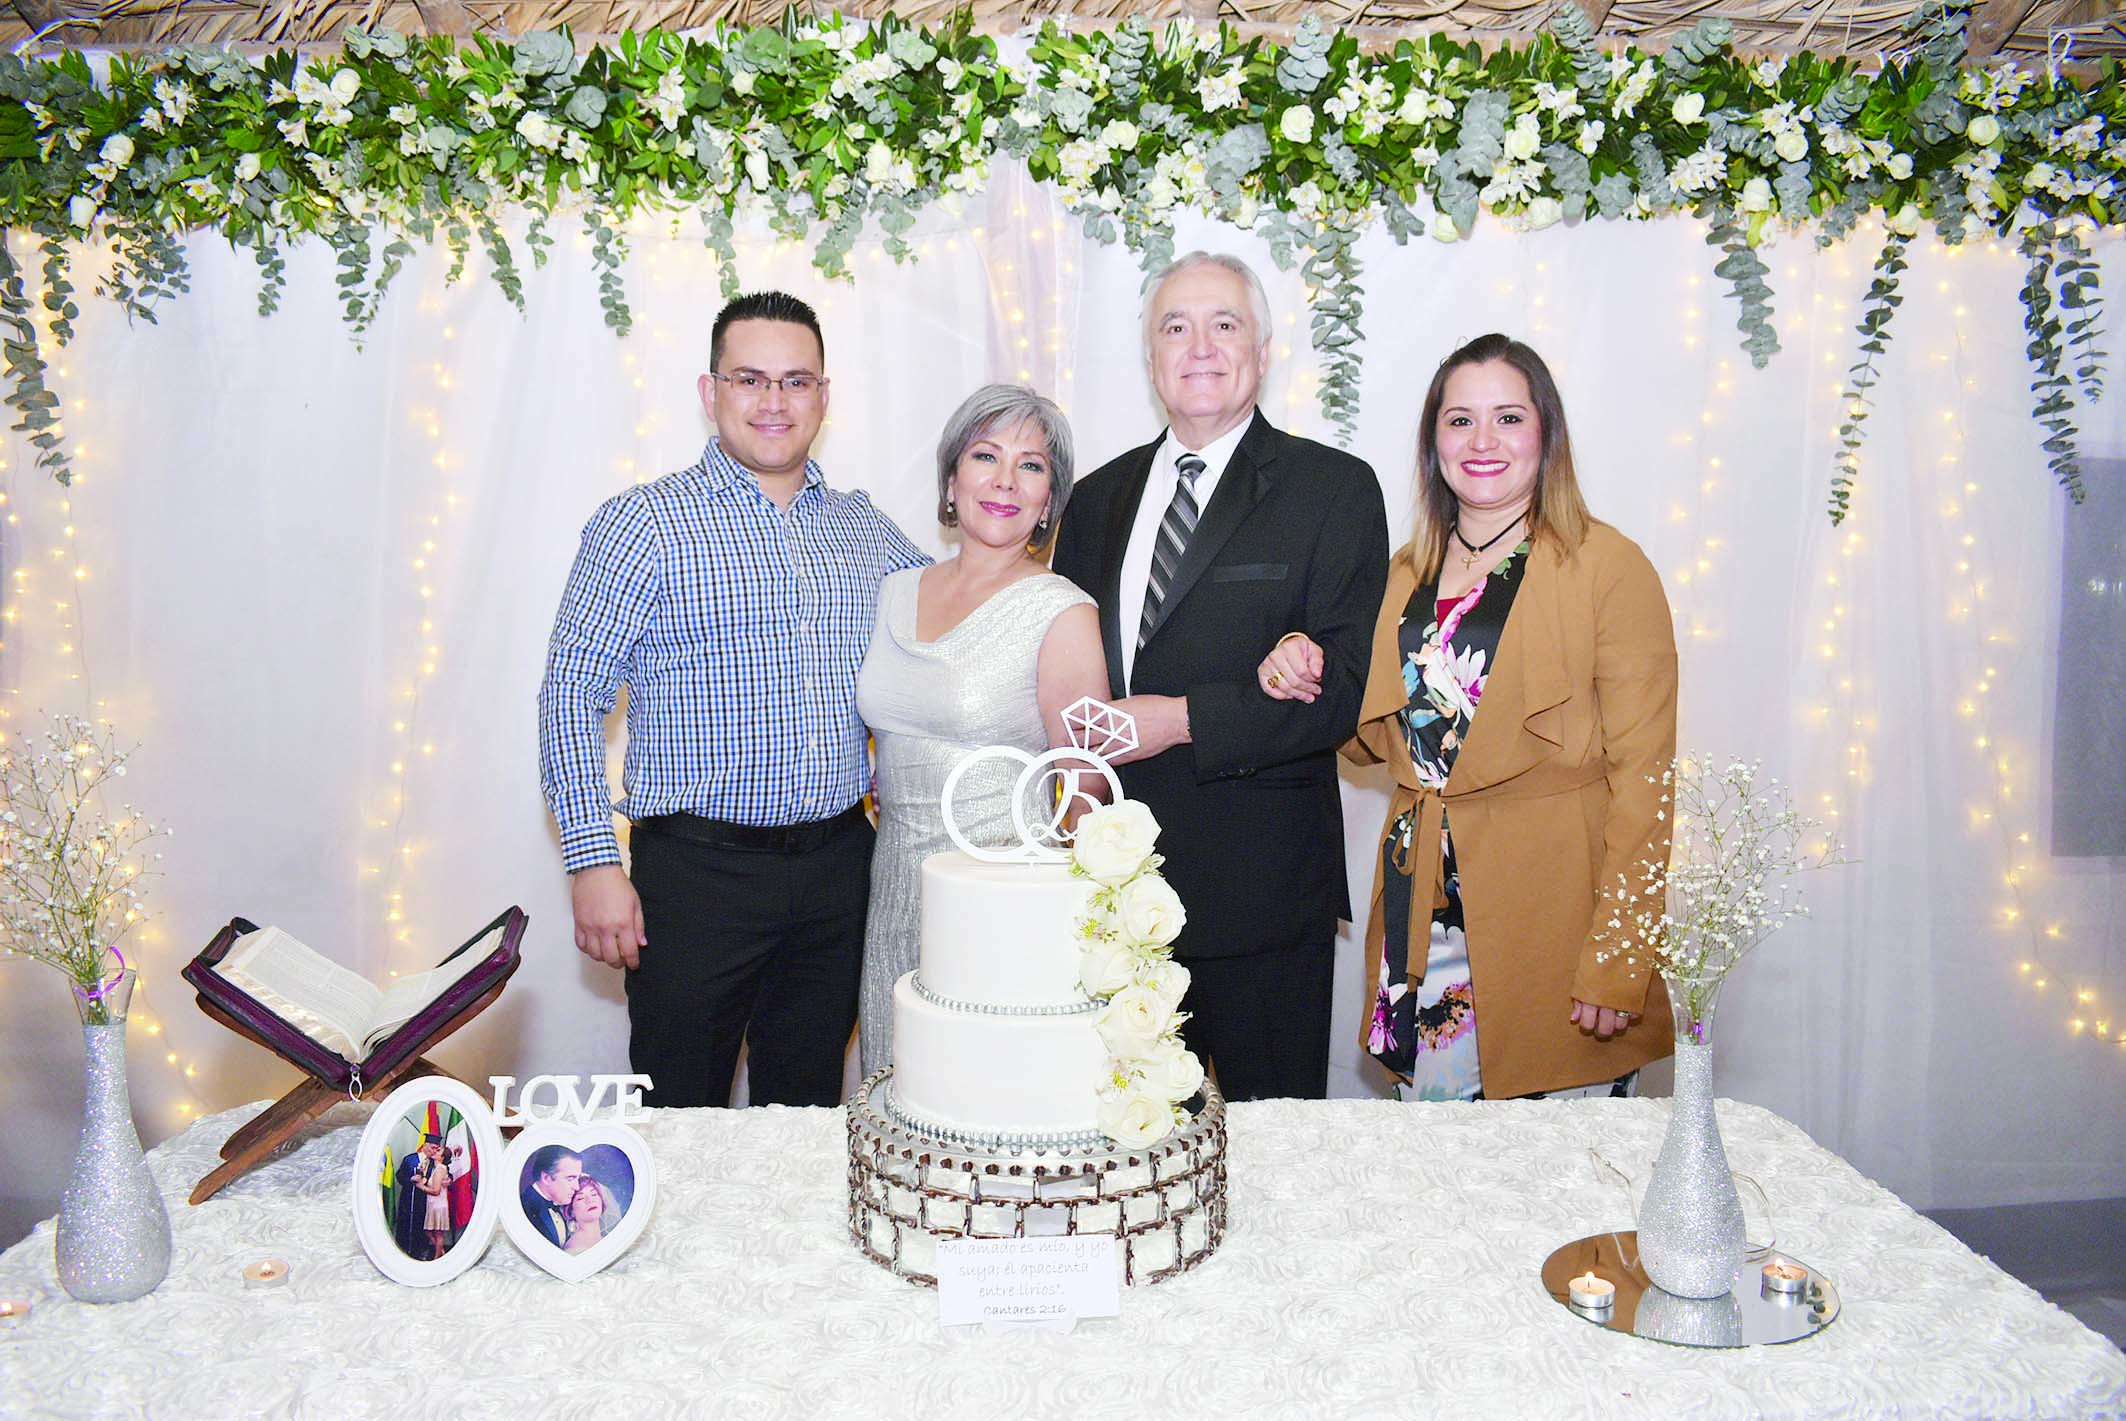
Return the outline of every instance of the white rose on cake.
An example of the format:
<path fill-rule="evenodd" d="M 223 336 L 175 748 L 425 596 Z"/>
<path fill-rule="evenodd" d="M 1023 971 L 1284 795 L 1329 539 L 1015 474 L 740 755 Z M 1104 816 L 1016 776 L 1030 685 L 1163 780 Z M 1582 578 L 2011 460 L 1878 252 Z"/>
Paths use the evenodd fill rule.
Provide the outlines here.
<path fill-rule="evenodd" d="M 1140 946 L 1164 946 L 1173 942 L 1186 921 L 1185 909 L 1174 890 L 1158 875 L 1146 875 L 1136 879 L 1120 890 L 1115 913 L 1116 924 L 1127 941 Z"/>
<path fill-rule="evenodd" d="M 1107 997 L 1119 992 L 1136 980 L 1142 960 L 1137 951 L 1124 941 L 1096 939 L 1087 943 L 1081 956 L 1080 984 L 1090 996 Z"/>
<path fill-rule="evenodd" d="M 1110 1054 L 1127 1062 L 1152 1054 L 1171 1026 L 1173 1013 L 1158 994 L 1141 985 L 1132 985 L 1117 992 L 1097 1019 L 1097 1029 Z"/>
<path fill-rule="evenodd" d="M 1153 996 L 1170 1017 L 1178 1009 L 1190 983 L 1190 973 L 1181 964 L 1165 959 L 1150 963 L 1142 963 L 1140 958 L 1140 965 L 1135 977 L 1136 983 Z"/>
<path fill-rule="evenodd" d="M 1145 867 L 1160 829 L 1149 809 L 1138 801 L 1125 800 L 1089 812 L 1077 823 L 1072 854 L 1076 862 L 1091 878 L 1109 887 L 1119 887 Z"/>
<path fill-rule="evenodd" d="M 1139 1079 L 1144 1089 L 1171 1102 L 1186 1100 L 1202 1087 L 1205 1074 L 1200 1060 L 1176 1038 L 1164 1042 L 1141 1063 Z"/>
<path fill-rule="evenodd" d="M 1170 1132 L 1175 1124 L 1172 1105 L 1133 1085 L 1129 1088 L 1102 1091 L 1098 1107 L 1097 1120 L 1101 1131 L 1125 1147 L 1140 1147 L 1154 1143 Z"/>

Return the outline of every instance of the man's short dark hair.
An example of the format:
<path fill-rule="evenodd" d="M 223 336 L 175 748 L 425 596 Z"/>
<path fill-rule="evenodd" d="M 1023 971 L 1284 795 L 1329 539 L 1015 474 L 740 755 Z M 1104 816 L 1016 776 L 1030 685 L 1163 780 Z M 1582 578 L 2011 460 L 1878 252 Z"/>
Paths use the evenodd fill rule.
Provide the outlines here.
<path fill-rule="evenodd" d="M 580 1158 L 578 1152 L 559 1145 L 549 1145 L 540 1148 L 531 1156 L 530 1164 L 535 1178 L 551 1177 L 562 1159 L 573 1157 Z"/>
<path fill-rule="evenodd" d="M 718 314 L 712 328 L 710 369 L 715 370 L 720 366 L 727 329 L 736 321 L 763 320 L 800 324 L 812 333 L 820 348 L 822 365 L 824 361 L 824 339 L 816 312 L 806 302 L 785 292 L 770 290 L 743 295 L 727 303 Z"/>

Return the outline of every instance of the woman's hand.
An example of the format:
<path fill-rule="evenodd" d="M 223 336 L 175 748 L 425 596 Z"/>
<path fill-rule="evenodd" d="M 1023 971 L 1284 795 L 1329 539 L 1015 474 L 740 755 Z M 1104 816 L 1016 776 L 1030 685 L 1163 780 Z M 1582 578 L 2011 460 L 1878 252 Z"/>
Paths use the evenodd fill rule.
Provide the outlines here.
<path fill-rule="evenodd" d="M 1606 1040 L 1629 1027 L 1636 1018 L 1631 1013 L 1574 999 L 1570 1020 L 1584 1031 L 1590 1031 L 1597 1039 Z"/>
<path fill-rule="evenodd" d="M 1321 647 L 1304 634 L 1295 632 L 1280 640 L 1258 667 L 1258 684 L 1265 694 L 1275 699 L 1297 699 L 1311 704 L 1320 694 L 1324 657 Z"/>

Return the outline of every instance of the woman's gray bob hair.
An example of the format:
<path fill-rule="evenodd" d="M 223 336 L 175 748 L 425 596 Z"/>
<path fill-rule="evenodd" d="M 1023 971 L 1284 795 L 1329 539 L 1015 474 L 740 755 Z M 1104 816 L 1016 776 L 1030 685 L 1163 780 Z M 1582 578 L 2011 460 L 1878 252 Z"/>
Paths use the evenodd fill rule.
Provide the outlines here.
<path fill-rule="evenodd" d="M 1033 533 L 1032 546 L 1042 548 L 1053 536 L 1069 497 L 1074 475 L 1074 447 L 1069 423 L 1056 403 L 1025 386 L 999 383 L 982 386 L 962 402 L 946 422 L 937 447 L 938 519 L 945 527 L 957 526 L 957 514 L 950 502 L 950 482 L 961 456 L 980 438 L 1030 423 L 1039 429 L 1047 448 L 1050 473 L 1050 505 L 1047 513 Z"/>

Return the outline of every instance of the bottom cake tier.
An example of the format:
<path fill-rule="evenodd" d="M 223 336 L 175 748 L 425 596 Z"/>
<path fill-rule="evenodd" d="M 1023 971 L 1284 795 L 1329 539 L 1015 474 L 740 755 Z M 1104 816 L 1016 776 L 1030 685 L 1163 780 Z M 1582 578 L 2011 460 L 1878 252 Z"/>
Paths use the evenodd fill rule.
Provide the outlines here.
<path fill-rule="evenodd" d="M 1108 1068 L 1108 1055 L 1096 1028 L 1098 1004 L 1050 1012 L 1027 1009 L 999 1012 L 939 1000 L 924 989 L 916 972 L 899 978 L 894 995 L 894 1067 L 880 1107 L 901 1123 L 944 1141 L 996 1149 L 1030 1148 L 1099 1149 L 1107 1144 L 1097 1125 L 1098 1093 Z"/>
<path fill-rule="evenodd" d="M 888 1108 L 898 1068 L 889 1068 L 868 1078 L 847 1103 L 850 1238 L 865 1256 L 914 1284 L 936 1286 L 936 1246 L 943 1240 L 1105 1235 L 1114 1237 L 1124 1283 L 1151 1284 L 1189 1270 L 1210 1256 L 1222 1242 L 1226 1219 L 1225 1101 L 1208 1081 L 1190 1121 L 1149 1147 L 1125 1149 L 1110 1142 L 1090 1151 L 970 1149 L 906 1125 Z"/>

